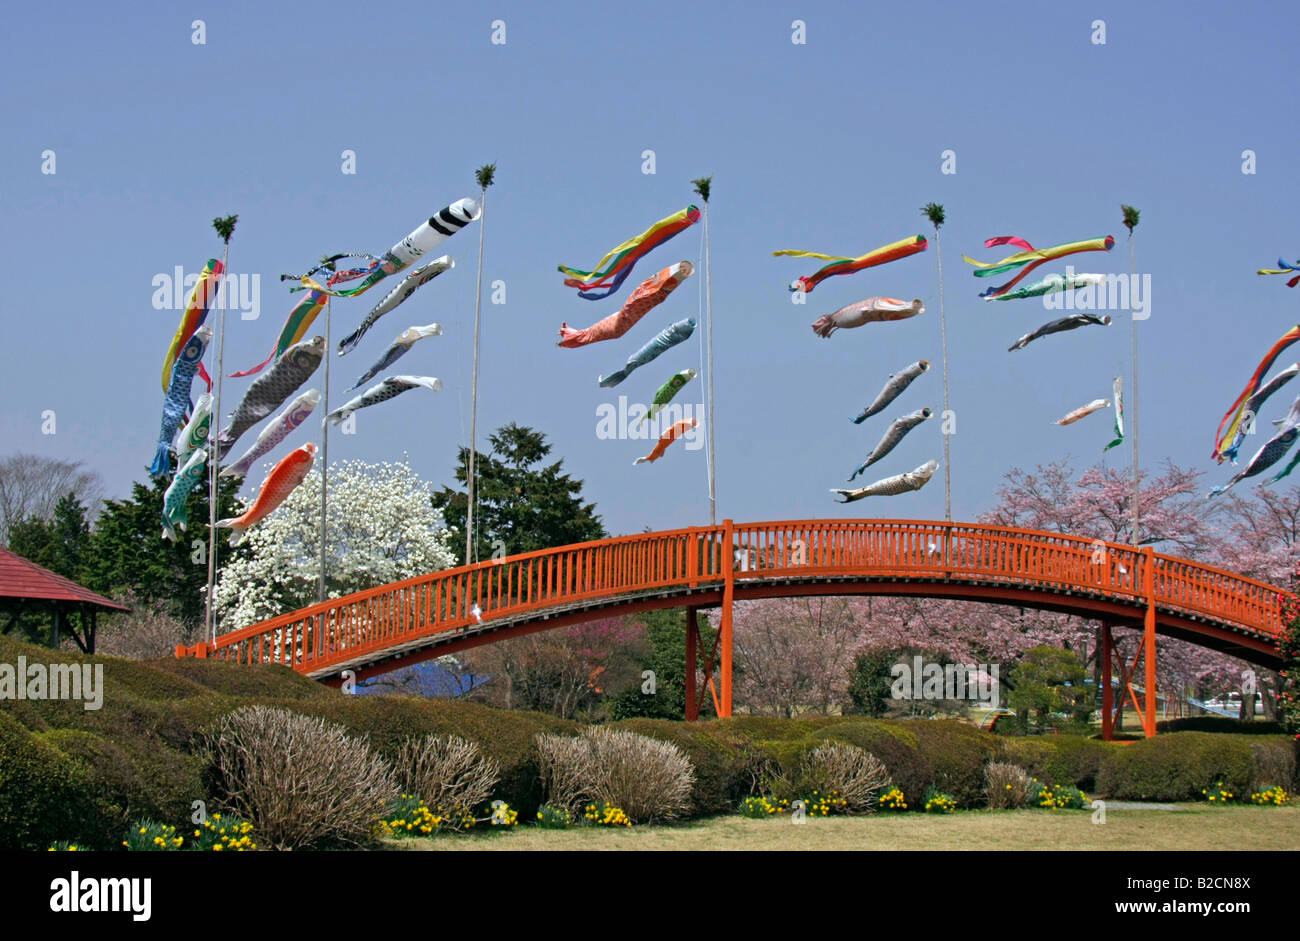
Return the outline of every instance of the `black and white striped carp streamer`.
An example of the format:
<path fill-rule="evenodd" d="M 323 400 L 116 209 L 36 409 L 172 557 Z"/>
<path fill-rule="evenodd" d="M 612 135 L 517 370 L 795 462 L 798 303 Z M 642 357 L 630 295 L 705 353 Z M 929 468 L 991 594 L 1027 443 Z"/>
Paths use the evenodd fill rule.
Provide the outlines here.
<path fill-rule="evenodd" d="M 832 489 L 831 492 L 846 498 L 836 502 L 849 503 L 870 496 L 883 496 L 896 495 L 921 489 L 931 478 L 937 469 L 938 461 L 931 460 L 912 471 L 880 480 L 857 490 L 839 489 Z"/>

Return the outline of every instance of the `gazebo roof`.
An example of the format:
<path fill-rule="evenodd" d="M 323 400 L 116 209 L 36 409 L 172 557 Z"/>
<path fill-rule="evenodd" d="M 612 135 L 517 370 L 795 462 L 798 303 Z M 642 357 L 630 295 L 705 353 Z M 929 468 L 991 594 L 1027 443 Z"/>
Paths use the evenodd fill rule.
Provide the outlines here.
<path fill-rule="evenodd" d="M 70 580 L 0 547 L 0 599 L 39 600 L 78 604 L 87 604 L 106 609 L 127 612 L 130 608 L 97 594 Z"/>

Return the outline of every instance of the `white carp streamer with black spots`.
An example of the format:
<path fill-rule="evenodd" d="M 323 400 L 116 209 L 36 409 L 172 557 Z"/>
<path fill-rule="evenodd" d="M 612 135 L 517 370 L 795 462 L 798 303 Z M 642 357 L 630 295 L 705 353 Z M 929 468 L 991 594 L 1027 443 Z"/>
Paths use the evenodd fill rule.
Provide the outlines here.
<path fill-rule="evenodd" d="M 384 402 L 413 388 L 422 387 L 435 391 L 441 390 L 442 384 L 440 379 L 432 377 L 408 376 L 393 376 L 387 378 L 332 412 L 322 421 L 322 428 L 326 421 L 336 426 L 356 410 Z"/>
<path fill-rule="evenodd" d="M 896 495 L 921 489 L 931 478 L 937 469 L 938 461 L 931 460 L 912 471 L 880 480 L 857 490 L 839 489 L 832 489 L 831 492 L 845 498 L 836 502 L 849 503 L 870 496 L 883 496 Z"/>

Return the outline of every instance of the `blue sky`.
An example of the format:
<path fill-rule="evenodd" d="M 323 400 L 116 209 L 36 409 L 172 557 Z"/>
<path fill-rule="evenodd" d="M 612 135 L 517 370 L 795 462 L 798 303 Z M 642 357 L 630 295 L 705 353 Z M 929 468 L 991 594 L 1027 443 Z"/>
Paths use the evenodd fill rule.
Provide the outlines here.
<path fill-rule="evenodd" d="M 691 201 L 690 178 L 714 174 L 711 224 L 719 516 L 745 520 L 838 516 L 943 517 L 942 471 L 922 492 L 839 507 L 831 498 L 897 414 L 942 403 L 936 251 L 824 283 L 796 307 L 785 285 L 820 262 L 771 257 L 781 247 L 853 255 L 928 229 L 917 209 L 933 199 L 948 209 L 942 240 L 950 346 L 953 518 L 971 519 L 991 505 L 1005 471 L 1072 456 L 1078 469 L 1098 461 L 1112 430 L 1109 410 L 1062 429 L 1053 420 L 1130 379 L 1130 317 L 1005 352 L 1017 336 L 1058 315 L 1032 300 L 985 304 L 961 253 L 993 261 L 984 237 L 1019 234 L 1039 246 L 1114 234 L 1113 253 L 1072 258 L 1078 271 L 1128 271 L 1120 202 L 1138 206 L 1137 271 L 1152 275 L 1151 318 L 1140 323 L 1142 465 L 1166 460 L 1206 470 L 1205 489 L 1230 475 L 1208 460 L 1216 424 L 1267 347 L 1300 318 L 1300 292 L 1254 270 L 1298 255 L 1296 132 L 1288 108 L 1300 11 L 1272 5 L 1265 16 L 1199 4 L 1033 3 L 862 6 L 854 3 L 452 4 L 377 11 L 327 1 L 299 10 L 249 3 L 24 6 L 7 13 L 0 151 L 0 251 L 11 260 L 2 294 L 0 449 L 86 460 L 116 497 L 145 475 L 159 430 L 161 362 L 179 314 L 151 307 L 155 274 L 196 270 L 220 249 L 209 220 L 238 212 L 230 270 L 262 275 L 260 318 L 227 320 L 226 372 L 261 361 L 294 301 L 277 277 L 338 249 L 380 253 L 448 202 L 474 193 L 473 168 L 495 160 L 499 180 L 488 196 L 484 282 L 505 281 L 506 304 L 483 306 L 478 437 L 511 420 L 543 430 L 615 533 L 707 523 L 706 452 L 675 445 L 659 463 L 632 467 L 653 442 L 597 439 L 597 407 L 624 394 L 642 403 L 677 369 L 699 366 L 701 333 L 610 392 L 595 383 L 665 324 L 698 313 L 698 274 L 622 339 L 570 351 L 554 346 L 560 322 L 583 327 L 612 312 L 639 280 L 678 259 L 700 260 L 702 225 L 644 259 L 614 300 L 588 303 L 563 286 L 557 263 L 589 269 L 607 249 Z M 477 225 L 443 245 L 459 264 L 380 322 L 354 353 L 332 362 L 331 404 L 406 325 L 440 321 L 445 328 L 388 371 L 440 376 L 442 392 L 416 391 L 358 415 L 357 435 L 330 435 L 330 459 L 410 460 L 424 478 L 450 483 L 456 447 L 468 441 Z M 816 317 L 873 294 L 925 300 L 923 317 L 816 337 L 808 326 Z M 866 473 L 868 482 L 943 457 L 937 416 Z M 850 422 L 893 371 L 921 357 L 936 365 L 883 414 L 857 427 Z M 383 288 L 333 306 L 335 343 L 379 300 Z M 249 380 L 226 381 L 224 409 L 232 408 Z M 57 434 L 41 434 L 43 411 L 55 410 Z M 356 152 L 356 174 L 341 173 L 343 150 Z M 958 172 L 941 174 L 941 152 L 951 149 Z M 41 174 L 44 150 L 56 152 L 56 174 Z M 1291 396 L 1279 395 L 1265 418 L 1281 417 Z M 192 44 L 193 20 L 205 21 L 206 44 Z M 791 43 L 793 20 L 805 22 L 806 44 Z M 505 44 L 491 43 L 493 20 L 505 21 Z M 1245 149 L 1256 153 L 1257 173 L 1241 173 Z M 1106 44 L 1093 44 L 1094 20 L 1105 21 Z M 655 174 L 642 173 L 644 150 L 655 151 Z M 271 458 L 308 439 L 301 428 Z M 1104 458 L 1127 468 L 1128 445 Z M 698 379 L 679 400 L 702 401 Z"/>

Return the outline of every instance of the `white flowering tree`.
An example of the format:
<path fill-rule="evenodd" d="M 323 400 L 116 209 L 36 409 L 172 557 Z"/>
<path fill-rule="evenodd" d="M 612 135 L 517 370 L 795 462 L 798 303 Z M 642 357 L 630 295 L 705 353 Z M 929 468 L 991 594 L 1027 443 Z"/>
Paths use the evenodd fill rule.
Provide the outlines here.
<path fill-rule="evenodd" d="M 326 546 L 326 597 L 336 597 L 455 565 L 450 543 L 455 534 L 431 503 L 431 488 L 405 462 L 373 464 L 361 461 L 341 461 L 330 466 Z M 249 531 L 244 541 L 248 548 L 224 566 L 214 593 L 222 632 L 231 631 L 316 602 L 320 567 L 320 473 L 315 468 L 274 513 Z"/>

